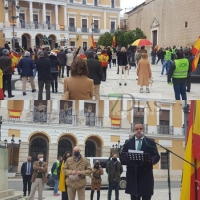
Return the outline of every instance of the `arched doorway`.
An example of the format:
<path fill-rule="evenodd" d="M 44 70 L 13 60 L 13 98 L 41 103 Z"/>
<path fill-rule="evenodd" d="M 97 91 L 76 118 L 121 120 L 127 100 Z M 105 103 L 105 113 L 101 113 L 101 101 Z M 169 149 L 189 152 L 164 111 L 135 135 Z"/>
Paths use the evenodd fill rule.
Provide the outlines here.
<path fill-rule="evenodd" d="M 72 144 L 70 140 L 64 138 L 60 140 L 58 144 L 58 156 L 63 156 L 66 151 L 72 152 Z"/>
<path fill-rule="evenodd" d="M 51 48 L 52 49 L 56 48 L 56 43 L 57 39 L 55 35 L 51 34 L 51 36 L 50 34 L 48 38 L 51 39 L 49 41 Z"/>
<path fill-rule="evenodd" d="M 85 144 L 85 157 L 101 157 L 101 152 L 103 144 L 103 143 L 102 139 L 98 136 L 97 135 L 94 135 L 90 136 L 86 139 Z"/>
<path fill-rule="evenodd" d="M 92 140 L 88 140 L 86 141 L 85 150 L 85 157 L 96 157 L 96 145 Z"/>
<path fill-rule="evenodd" d="M 22 47 L 25 49 L 27 49 L 31 47 L 30 40 L 31 42 L 31 38 L 29 34 L 23 34 L 22 37 Z"/>
<path fill-rule="evenodd" d="M 33 161 L 36 161 L 37 159 L 37 157 L 39 153 L 43 153 L 44 155 L 44 161 L 48 162 L 48 140 L 44 137 L 42 135 L 38 135 L 38 136 L 32 138 L 30 144 L 29 155 L 31 156 Z"/>
<path fill-rule="evenodd" d="M 35 46 L 39 47 L 43 45 L 43 35 L 39 34 L 38 33 L 35 37 Z"/>

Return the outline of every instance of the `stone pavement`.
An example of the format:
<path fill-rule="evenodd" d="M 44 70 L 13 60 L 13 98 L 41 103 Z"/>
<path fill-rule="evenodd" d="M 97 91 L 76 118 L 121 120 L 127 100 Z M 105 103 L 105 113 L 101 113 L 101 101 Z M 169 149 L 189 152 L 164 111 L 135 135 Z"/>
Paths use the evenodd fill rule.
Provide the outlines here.
<path fill-rule="evenodd" d="M 169 200 L 168 190 L 161 189 L 158 189 L 154 190 L 154 197 L 153 195 L 152 200 Z M 43 199 L 46 200 L 61 200 L 61 197 L 54 197 L 53 195 L 53 191 L 44 191 L 43 195 Z M 171 190 L 171 200 L 178 200 L 180 195 L 180 189 L 176 188 Z M 130 195 L 125 194 L 124 190 L 120 190 L 119 197 L 120 200 L 125 199 L 129 200 L 130 199 Z M 101 200 L 107 200 L 107 190 L 101 190 Z M 86 195 L 85 200 L 89 200 L 90 198 L 90 190 L 86 190 Z M 112 196 L 112 200 L 114 200 L 115 199 L 114 192 L 113 190 Z M 96 199 L 96 193 L 95 191 L 94 199 Z M 37 200 L 37 194 L 36 192 L 35 199 L 36 200 Z M 16 192 L 16 194 L 21 194 L 21 192 Z M 26 199 L 28 200 L 27 196 L 26 198 L 21 199 L 21 200 Z M 78 200 L 77 196 L 76 199 L 77 200 Z M 144 189 L 145 191 L 145 188 Z"/>
<path fill-rule="evenodd" d="M 166 100 L 164 99 L 169 100 L 169 99 L 173 100 L 174 98 L 173 86 L 168 85 L 167 82 L 167 77 L 166 75 L 160 76 L 161 69 L 162 67 L 160 63 L 156 66 L 157 65 L 153 65 L 151 66 L 152 72 L 152 74 L 154 82 L 150 88 L 151 93 L 139 93 L 139 87 L 137 84 L 136 77 L 137 79 L 136 73 L 136 69 L 132 67 L 132 68 L 129 72 L 127 84 L 127 86 L 121 85 L 123 86 L 119 86 L 119 75 L 115 73 L 117 72 L 117 67 L 112 67 L 110 70 L 108 67 L 107 74 L 107 80 L 106 82 L 102 82 L 100 91 L 101 97 L 102 100 L 109 99 L 108 95 L 117 93 L 124 94 L 130 94 L 125 96 L 128 98 L 132 97 L 129 95 L 131 95 L 136 99 L 143 99 L 150 100 L 148 99 Z M 13 91 L 13 95 L 15 95 L 14 99 L 28 100 L 29 99 L 37 99 L 37 92 L 32 94 L 31 92 L 31 88 L 29 83 L 27 83 L 27 95 L 23 97 L 21 89 L 22 87 L 22 83 L 21 81 L 17 81 L 15 85 L 16 89 L 16 90 Z M 188 97 L 188 100 L 196 99 L 200 99 L 200 91 L 199 93 L 200 84 L 192 84 L 190 93 L 187 93 Z M 58 90 L 59 92 L 57 94 L 53 93 L 51 95 L 51 99 L 54 100 L 60 100 L 62 95 L 63 87 L 63 79 L 59 79 L 59 85 Z M 19 78 L 19 75 L 16 74 L 12 76 L 15 79 Z M 36 85 L 36 89 L 37 87 L 37 81 L 35 81 Z M 44 100 L 45 98 L 45 91 L 44 93 Z"/>

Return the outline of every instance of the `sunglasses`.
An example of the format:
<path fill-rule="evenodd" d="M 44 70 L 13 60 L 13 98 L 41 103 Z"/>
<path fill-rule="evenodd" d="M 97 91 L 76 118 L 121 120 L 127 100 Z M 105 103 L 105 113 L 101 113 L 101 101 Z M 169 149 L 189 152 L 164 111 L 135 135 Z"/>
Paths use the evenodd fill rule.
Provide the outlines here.
<path fill-rule="evenodd" d="M 135 130 L 137 131 L 138 130 L 143 130 L 143 128 L 136 128 Z"/>

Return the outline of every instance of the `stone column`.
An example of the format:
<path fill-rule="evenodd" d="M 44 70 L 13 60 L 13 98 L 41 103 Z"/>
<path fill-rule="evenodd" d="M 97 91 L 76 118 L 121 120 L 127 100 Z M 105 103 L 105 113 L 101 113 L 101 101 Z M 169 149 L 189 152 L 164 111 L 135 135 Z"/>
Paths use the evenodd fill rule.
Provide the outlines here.
<path fill-rule="evenodd" d="M 57 159 L 58 148 L 58 144 L 56 143 L 51 143 L 49 144 L 49 148 L 48 163 L 48 171 L 50 171 L 53 164 Z"/>
<path fill-rule="evenodd" d="M 29 5 L 30 19 L 31 24 L 33 21 L 33 5 L 31 1 L 30 0 Z"/>
<path fill-rule="evenodd" d="M 109 110 L 110 112 L 109 104 L 109 100 L 104 100 L 104 114 L 103 123 L 103 127 L 111 127 L 111 120 L 109 116 Z"/>
<path fill-rule="evenodd" d="M 57 100 L 52 100 L 52 112 L 51 113 L 52 123 L 59 123 L 59 105 L 57 104 L 59 104 Z"/>
<path fill-rule="evenodd" d="M 5 27 L 10 27 L 9 17 L 8 12 L 8 11 L 9 10 L 5 9 L 5 23 L 4 21 Z"/>
<path fill-rule="evenodd" d="M 29 143 L 27 142 L 22 142 L 20 146 L 19 153 L 19 159 L 18 168 L 17 172 L 20 173 L 21 171 L 21 169 L 22 163 L 27 161 L 27 157 L 29 156 L 28 151 L 29 153 Z"/>
<path fill-rule="evenodd" d="M 45 29 L 47 29 L 48 25 L 47 27 L 46 18 L 46 3 L 43 3 L 43 9 L 42 14 L 43 18 L 42 16 L 42 22 L 44 26 Z"/>
<path fill-rule="evenodd" d="M 104 31 L 107 29 L 106 24 L 107 24 L 106 21 L 107 20 L 106 17 L 106 11 L 104 11 Z"/>
<path fill-rule="evenodd" d="M 109 157 L 110 155 L 110 146 L 102 146 L 102 151 L 101 156 L 104 157 Z"/>
<path fill-rule="evenodd" d="M 68 26 L 67 13 L 67 8 L 68 7 L 64 6 L 64 29 L 67 30 Z M 67 39 L 67 38 L 66 37 L 66 39 Z"/>
<path fill-rule="evenodd" d="M 58 18 L 58 5 L 55 5 L 55 18 L 56 30 L 60 30 L 60 28 Z"/>
<path fill-rule="evenodd" d="M 8 170 L 8 150 L 3 148 L 0 148 L 0 174 L 1 179 L 0 184 L 0 192 L 2 195 L 4 190 L 5 192 L 8 188 L 8 180 L 7 176 Z"/>
<path fill-rule="evenodd" d="M 85 144 L 83 145 L 78 145 L 78 147 L 79 147 L 81 151 L 81 155 L 85 157 Z"/>
<path fill-rule="evenodd" d="M 84 114 L 84 100 L 80 100 L 79 103 L 79 110 L 78 108 L 79 112 L 79 125 L 82 126 L 80 125 L 85 126 L 86 122 L 86 118 Z"/>
<path fill-rule="evenodd" d="M 130 128 L 130 124 L 127 118 L 127 99 L 123 99 L 122 101 L 122 105 L 121 118 L 121 128 Z"/>

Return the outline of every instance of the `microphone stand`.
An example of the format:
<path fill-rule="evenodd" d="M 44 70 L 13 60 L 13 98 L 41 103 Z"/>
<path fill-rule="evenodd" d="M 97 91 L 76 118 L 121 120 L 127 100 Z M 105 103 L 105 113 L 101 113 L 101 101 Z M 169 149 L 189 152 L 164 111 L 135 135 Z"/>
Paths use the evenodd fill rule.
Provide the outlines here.
<path fill-rule="evenodd" d="M 185 162 L 189 164 L 195 168 L 195 174 L 197 174 L 197 166 L 194 164 L 186 160 L 180 156 L 173 152 L 167 148 L 154 141 L 154 140 L 148 137 L 143 134 L 144 136 L 144 140 L 148 147 L 149 146 L 150 146 L 146 140 L 146 138 L 152 141 L 157 145 L 166 150 L 167 155 L 168 169 L 168 184 L 169 196 L 169 200 L 171 200 L 171 187 L 170 172 L 170 153 L 174 155 Z M 197 186 L 196 184 L 195 191 L 197 195 L 196 189 L 197 191 Z M 196 200 L 198 200 L 198 194 L 195 199 Z"/>

